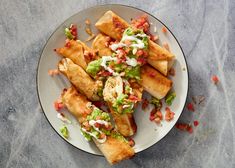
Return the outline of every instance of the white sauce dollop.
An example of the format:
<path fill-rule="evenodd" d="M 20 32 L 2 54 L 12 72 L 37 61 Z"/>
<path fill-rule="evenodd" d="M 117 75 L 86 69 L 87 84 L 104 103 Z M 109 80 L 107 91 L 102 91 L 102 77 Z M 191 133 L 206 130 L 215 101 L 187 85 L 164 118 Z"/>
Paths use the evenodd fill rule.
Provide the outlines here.
<path fill-rule="evenodd" d="M 133 66 L 134 67 L 138 65 L 136 64 L 138 64 L 136 59 L 134 58 L 132 58 L 126 57 L 126 61 L 127 65 Z"/>

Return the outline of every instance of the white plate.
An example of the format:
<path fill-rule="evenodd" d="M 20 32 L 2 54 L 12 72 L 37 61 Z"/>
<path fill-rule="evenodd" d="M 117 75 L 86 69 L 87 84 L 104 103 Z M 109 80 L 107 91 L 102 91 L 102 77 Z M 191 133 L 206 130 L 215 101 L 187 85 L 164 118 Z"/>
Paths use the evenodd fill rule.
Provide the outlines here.
<path fill-rule="evenodd" d="M 91 21 L 92 25 L 108 10 L 112 10 L 127 21 L 130 22 L 130 19 L 141 15 L 146 12 L 135 8 L 121 5 L 104 5 L 102 6 L 98 6 L 86 9 L 72 16 L 56 29 L 47 42 L 42 53 L 38 66 L 37 79 L 37 84 L 38 94 L 41 105 L 46 117 L 51 125 L 60 136 L 63 137 L 60 133 L 59 129 L 63 124 L 56 116 L 57 113 L 53 107 L 53 103 L 60 95 L 63 88 L 70 86 L 69 82 L 61 75 L 53 77 L 48 75 L 48 69 L 56 69 L 58 61 L 61 59 L 52 49 L 63 46 L 65 41 L 64 28 L 69 26 L 72 23 L 77 24 L 78 28 L 78 38 L 83 41 L 88 37 L 84 30 L 85 25 L 84 22 L 88 17 Z M 150 122 L 149 117 L 151 106 L 144 112 L 139 105 L 134 114 L 138 129 L 134 139 L 136 144 L 134 148 L 137 153 L 153 145 L 163 138 L 173 127 L 178 119 L 184 107 L 188 90 L 188 73 L 185 58 L 182 49 L 174 36 L 169 30 L 166 36 L 161 32 L 161 28 L 164 26 L 163 23 L 148 13 L 150 23 L 154 23 L 151 26 L 151 32 L 153 32 L 154 26 L 156 26 L 158 34 L 160 38 L 160 42 L 167 42 L 169 45 L 171 50 L 176 56 L 177 60 L 175 66 L 176 76 L 172 78 L 174 84 L 173 88 L 175 91 L 177 96 L 170 108 L 175 112 L 174 120 L 170 122 L 163 121 L 161 126 L 157 126 L 154 122 Z M 65 111 L 66 115 L 73 119 L 73 124 L 68 126 L 70 134 L 70 138 L 66 141 L 76 147 L 91 154 L 101 155 L 100 151 L 96 147 L 92 142 L 88 143 L 80 133 L 80 127 L 74 119 Z M 96 32 L 95 26 L 91 28 Z M 148 94 L 143 95 L 148 97 Z M 164 105 L 162 109 L 165 109 Z"/>

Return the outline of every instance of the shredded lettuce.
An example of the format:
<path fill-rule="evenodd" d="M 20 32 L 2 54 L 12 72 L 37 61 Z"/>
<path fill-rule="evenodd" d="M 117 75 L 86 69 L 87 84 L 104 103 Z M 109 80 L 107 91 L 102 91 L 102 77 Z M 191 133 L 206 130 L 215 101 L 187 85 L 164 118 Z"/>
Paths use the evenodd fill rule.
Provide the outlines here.
<path fill-rule="evenodd" d="M 89 121 L 92 120 L 96 120 L 97 115 L 98 116 L 101 116 L 102 119 L 106 121 L 110 121 L 110 117 L 108 113 L 104 112 L 97 108 L 94 108 L 94 109 L 91 114 L 87 116 L 87 120 Z"/>
<path fill-rule="evenodd" d="M 66 126 L 65 125 L 61 127 L 60 130 L 61 133 L 67 140 L 69 136 L 69 132 Z"/>
<path fill-rule="evenodd" d="M 134 35 L 134 32 L 132 28 L 131 27 L 127 28 L 124 32 L 124 36 L 125 35 L 131 36 Z"/>
<path fill-rule="evenodd" d="M 71 33 L 69 29 L 70 28 L 65 28 L 64 32 L 66 37 L 71 40 L 75 38 L 74 37 Z"/>
<path fill-rule="evenodd" d="M 124 136 L 123 136 L 119 133 L 115 131 L 112 131 L 111 133 L 111 137 L 112 137 L 125 142 L 127 143 L 128 142 L 125 138 Z"/>
<path fill-rule="evenodd" d="M 165 99 L 166 104 L 170 106 L 170 104 L 171 106 L 176 96 L 176 93 L 174 92 L 170 92 L 172 93 L 168 93 Z"/>
<path fill-rule="evenodd" d="M 162 105 L 161 100 L 158 99 L 154 97 L 152 97 L 150 101 L 150 103 L 154 105 L 156 109 L 157 108 L 159 111 L 161 109 Z"/>
<path fill-rule="evenodd" d="M 136 78 L 134 79 L 140 80 L 140 66 L 137 66 L 133 67 L 129 67 L 125 69 L 125 76 L 127 79 L 132 78 Z"/>

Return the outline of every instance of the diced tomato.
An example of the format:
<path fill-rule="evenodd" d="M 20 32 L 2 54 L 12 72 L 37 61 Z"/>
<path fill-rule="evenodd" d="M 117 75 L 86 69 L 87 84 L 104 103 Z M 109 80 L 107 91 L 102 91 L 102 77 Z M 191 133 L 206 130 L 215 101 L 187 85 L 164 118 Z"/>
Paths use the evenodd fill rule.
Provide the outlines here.
<path fill-rule="evenodd" d="M 211 79 L 214 84 L 217 84 L 219 81 L 219 79 L 217 75 L 213 75 L 211 78 Z"/>
<path fill-rule="evenodd" d="M 199 125 L 199 122 L 196 120 L 193 122 L 195 127 Z"/>
<path fill-rule="evenodd" d="M 182 131 L 186 131 L 191 134 L 192 132 L 193 134 L 193 127 L 191 125 L 184 123 L 176 123 L 176 125 L 175 125 L 177 129 L 181 130 Z"/>
<path fill-rule="evenodd" d="M 143 99 L 142 106 L 143 111 L 145 109 L 146 109 L 149 104 L 149 101 L 147 99 Z"/>
<path fill-rule="evenodd" d="M 192 103 L 188 103 L 187 108 L 189 111 L 193 111 L 194 112 L 195 111 L 194 106 Z"/>
<path fill-rule="evenodd" d="M 102 127 L 101 126 L 101 124 L 97 123 L 95 123 L 94 126 L 98 128 Z"/>
<path fill-rule="evenodd" d="M 143 55 L 146 59 L 147 58 L 149 54 L 148 55 L 148 51 L 144 50 L 143 51 Z"/>
<path fill-rule="evenodd" d="M 176 123 L 175 127 L 176 125 L 176 129 L 177 128 L 183 131 L 187 129 L 189 125 L 185 123 Z"/>
<path fill-rule="evenodd" d="M 62 102 L 60 101 L 62 100 L 56 100 L 54 103 L 54 107 L 56 111 L 60 111 L 64 106 Z"/>
<path fill-rule="evenodd" d="M 162 113 L 159 109 L 156 113 L 157 117 L 159 117 L 162 121 L 163 115 L 162 117 Z"/>
<path fill-rule="evenodd" d="M 106 77 L 107 76 L 111 76 L 113 74 L 111 72 L 107 71 L 102 71 L 98 73 L 100 74 L 98 75 Z"/>
<path fill-rule="evenodd" d="M 104 104 L 104 102 L 100 101 L 95 101 L 93 102 L 92 102 L 96 107 L 101 108 L 101 106 L 105 105 Z"/>
<path fill-rule="evenodd" d="M 118 58 L 122 58 L 127 55 L 126 54 L 126 53 L 124 49 L 122 48 L 118 48 L 117 52 L 117 56 Z"/>
<path fill-rule="evenodd" d="M 142 16 L 136 19 L 132 20 L 132 25 L 137 28 L 140 29 L 142 29 L 145 33 L 149 32 L 150 25 L 148 21 L 148 16 L 146 15 L 142 15 Z"/>
<path fill-rule="evenodd" d="M 147 62 L 148 61 L 144 58 L 140 57 L 141 58 L 137 58 L 137 62 L 142 65 L 146 64 Z"/>
<path fill-rule="evenodd" d="M 157 116 L 154 120 L 155 123 L 160 124 L 161 123 L 161 119 L 158 117 Z"/>
<path fill-rule="evenodd" d="M 143 50 L 139 49 L 136 53 L 137 58 L 138 57 L 143 55 L 144 54 Z"/>
<path fill-rule="evenodd" d="M 65 47 L 70 48 L 71 46 L 70 40 L 69 42 L 68 40 L 65 44 Z"/>
<path fill-rule="evenodd" d="M 166 122 L 167 121 L 171 121 L 174 117 L 175 113 L 171 111 L 169 107 L 166 107 L 165 110 L 166 110 L 165 117 Z"/>
<path fill-rule="evenodd" d="M 134 101 L 139 101 L 139 98 L 138 97 L 134 95 L 130 95 L 129 98 L 129 100 Z"/>
<path fill-rule="evenodd" d="M 164 25 L 162 28 L 162 32 L 165 33 L 167 33 L 167 29 Z"/>
<path fill-rule="evenodd" d="M 130 137 L 128 142 L 131 147 L 133 147 L 135 145 L 135 141 L 131 138 Z"/>
<path fill-rule="evenodd" d="M 149 120 L 152 121 L 156 118 L 156 114 L 155 116 L 156 113 L 156 109 L 153 109 L 150 113 L 150 115 Z"/>
<path fill-rule="evenodd" d="M 73 24 L 71 24 L 69 28 L 69 29 L 71 33 L 74 37 L 73 41 L 74 40 L 78 39 L 77 38 L 77 26 Z"/>
<path fill-rule="evenodd" d="M 190 134 L 193 133 L 193 129 L 192 126 L 188 126 L 187 130 Z"/>

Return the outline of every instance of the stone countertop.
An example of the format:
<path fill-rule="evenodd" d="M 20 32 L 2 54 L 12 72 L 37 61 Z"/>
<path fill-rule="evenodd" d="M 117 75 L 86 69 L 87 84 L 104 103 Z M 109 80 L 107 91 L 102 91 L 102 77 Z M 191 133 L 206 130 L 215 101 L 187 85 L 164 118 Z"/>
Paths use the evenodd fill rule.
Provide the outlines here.
<path fill-rule="evenodd" d="M 179 168 L 186 167 L 207 167 L 229 168 L 235 167 L 235 144 L 235 122 L 235 102 L 235 24 L 235 2 L 226 0 L 222 1 L 212 0 L 159 0 L 137 1 L 133 0 L 121 1 L 113 0 L 109 1 L 97 0 L 84 1 L 72 0 L 67 1 L 61 0 L 23 0 L 19 1 L 9 0 L 0 0 L 0 58 L 0 87 L 1 91 L 0 98 L 0 167 L 9 167 L 26 168 L 37 167 L 50 168 L 55 167 L 59 168 L 72 167 L 93 167 L 102 168 L 110 166 L 103 157 L 94 156 L 78 150 L 61 139 L 54 131 L 43 114 L 37 97 L 36 86 L 36 71 L 39 58 L 44 45 L 51 34 L 65 19 L 81 10 L 98 4 L 119 3 L 138 7 L 156 16 L 170 28 L 179 41 L 186 55 L 189 71 L 189 89 L 188 102 L 192 102 L 192 96 L 205 95 L 205 102 L 195 106 L 195 112 L 190 112 L 185 108 L 180 118 L 180 122 L 192 123 L 195 119 L 199 121 L 199 126 L 195 128 L 192 134 L 174 129 L 161 141 L 147 150 L 136 155 L 133 159 L 125 161 L 112 167 L 156 167 L 160 168 L 171 167 Z M 220 83 L 216 86 L 209 80 L 213 74 L 219 75 Z"/>

